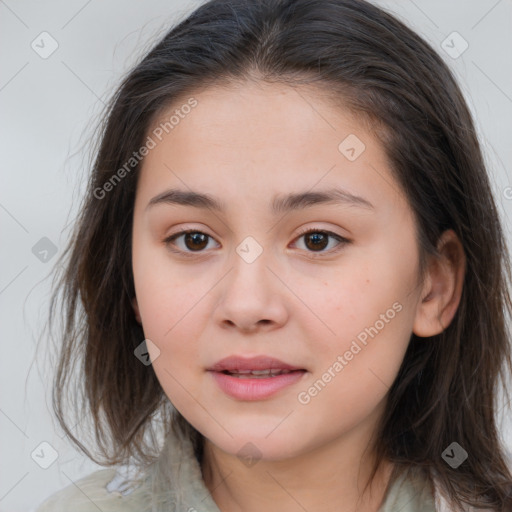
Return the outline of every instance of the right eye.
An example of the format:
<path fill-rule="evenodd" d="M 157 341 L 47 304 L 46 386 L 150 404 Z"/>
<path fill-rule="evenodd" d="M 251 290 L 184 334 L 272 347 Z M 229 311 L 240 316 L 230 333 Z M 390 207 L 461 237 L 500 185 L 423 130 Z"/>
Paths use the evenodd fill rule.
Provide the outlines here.
<path fill-rule="evenodd" d="M 165 245 L 173 252 L 180 253 L 190 257 L 193 253 L 204 252 L 203 250 L 208 244 L 208 239 L 214 239 L 209 235 L 197 230 L 187 229 L 189 230 L 183 230 L 168 237 L 164 240 Z M 174 241 L 182 239 L 184 245 L 178 249 L 172 248 L 178 246 Z"/>

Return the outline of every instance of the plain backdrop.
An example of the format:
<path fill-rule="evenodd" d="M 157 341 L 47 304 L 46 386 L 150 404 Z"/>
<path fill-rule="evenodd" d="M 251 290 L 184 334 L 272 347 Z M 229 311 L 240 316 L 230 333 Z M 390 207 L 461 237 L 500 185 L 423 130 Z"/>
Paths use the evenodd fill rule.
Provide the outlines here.
<path fill-rule="evenodd" d="M 1 75 L 0 80 L 2 183 L 0 191 L 1 256 L 0 291 L 1 336 L 0 403 L 0 512 L 30 511 L 52 493 L 100 467 L 87 460 L 72 447 L 52 417 L 49 372 L 44 367 L 45 354 L 34 352 L 46 318 L 53 265 L 65 245 L 87 175 L 87 144 L 104 103 L 111 94 L 122 76 L 171 25 L 185 17 L 199 2 L 171 0 L 148 0 L 143 2 L 112 0 L 46 0 L 0 0 Z M 397 15 L 432 44 L 456 73 L 476 121 L 510 246 L 510 219 L 512 212 L 511 142 L 512 122 L 512 3 L 508 0 L 402 0 L 375 2 Z M 511 417 L 499 417 L 506 444 L 511 445 Z M 55 454 L 59 457 L 46 468 Z"/>

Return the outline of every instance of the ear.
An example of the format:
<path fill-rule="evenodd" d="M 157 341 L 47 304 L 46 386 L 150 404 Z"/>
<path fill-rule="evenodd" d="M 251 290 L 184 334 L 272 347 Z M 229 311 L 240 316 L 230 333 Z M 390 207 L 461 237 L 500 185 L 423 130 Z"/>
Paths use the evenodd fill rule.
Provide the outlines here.
<path fill-rule="evenodd" d="M 440 259 L 433 257 L 429 264 L 428 269 L 421 296 L 421 301 L 417 307 L 413 328 L 414 334 L 421 337 L 433 336 L 442 332 L 446 329 L 454 317 L 461 298 L 466 267 L 466 260 L 462 244 L 454 231 L 451 229 L 444 232 L 439 239 L 437 248 L 441 255 Z"/>
<path fill-rule="evenodd" d="M 132 305 L 135 315 L 135 317 L 138 323 L 142 325 L 140 313 L 138 305 L 137 299 L 135 296 L 132 300 Z"/>

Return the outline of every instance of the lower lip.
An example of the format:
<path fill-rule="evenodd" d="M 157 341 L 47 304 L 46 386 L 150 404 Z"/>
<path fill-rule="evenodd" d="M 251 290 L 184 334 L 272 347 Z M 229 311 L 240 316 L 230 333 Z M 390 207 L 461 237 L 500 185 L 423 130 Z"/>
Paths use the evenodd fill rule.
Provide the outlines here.
<path fill-rule="evenodd" d="M 293 371 L 289 373 L 266 378 L 240 378 L 219 372 L 213 371 L 209 371 L 221 389 L 228 395 L 236 399 L 241 400 L 252 401 L 261 400 L 269 397 L 286 387 L 296 383 L 302 378 L 306 371 Z"/>

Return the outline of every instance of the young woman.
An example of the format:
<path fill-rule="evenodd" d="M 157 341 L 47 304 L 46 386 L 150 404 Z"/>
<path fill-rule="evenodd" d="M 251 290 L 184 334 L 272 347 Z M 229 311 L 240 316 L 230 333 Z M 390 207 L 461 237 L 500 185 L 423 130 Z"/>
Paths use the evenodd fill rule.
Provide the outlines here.
<path fill-rule="evenodd" d="M 52 309 L 62 303 L 66 320 L 54 394 L 55 411 L 65 431 L 90 458 L 108 467 L 56 493 L 39 508 L 40 512 L 63 510 L 244 511 L 411 512 L 441 510 L 512 510 L 512 477 L 495 423 L 497 385 L 512 367 L 506 315 L 510 313 L 510 271 L 503 233 L 471 116 L 450 70 L 430 46 L 398 20 L 372 4 L 359 0 L 210 0 L 173 28 L 124 79 L 109 107 L 89 185 Z M 79 360 L 84 416 L 93 422 L 101 457 L 92 454 L 71 431 L 66 400 L 73 368 Z"/>

